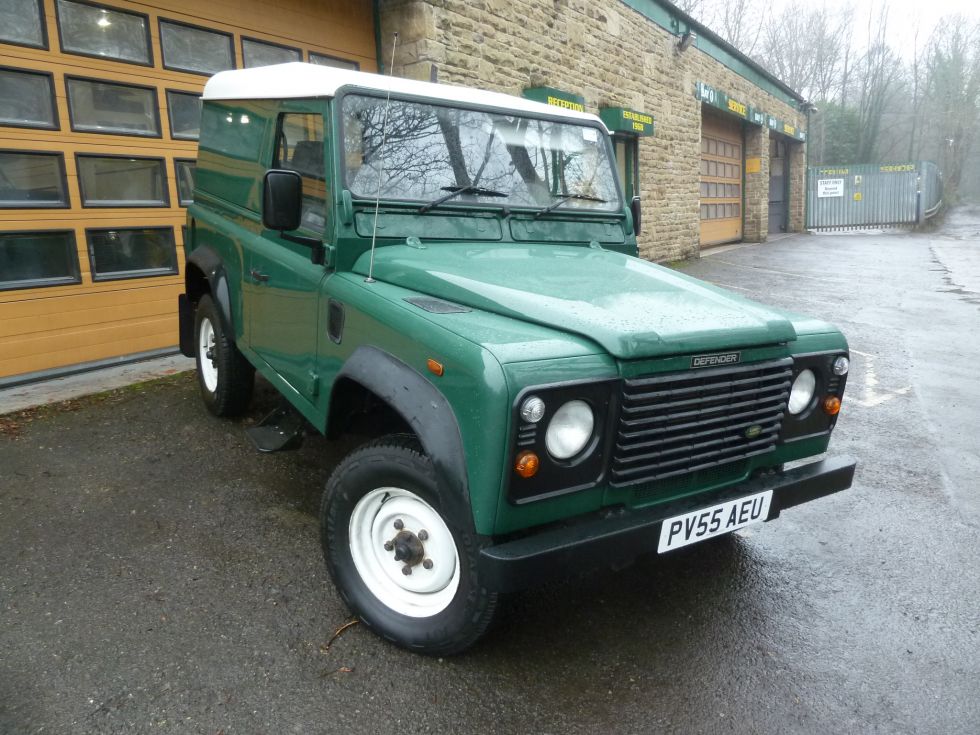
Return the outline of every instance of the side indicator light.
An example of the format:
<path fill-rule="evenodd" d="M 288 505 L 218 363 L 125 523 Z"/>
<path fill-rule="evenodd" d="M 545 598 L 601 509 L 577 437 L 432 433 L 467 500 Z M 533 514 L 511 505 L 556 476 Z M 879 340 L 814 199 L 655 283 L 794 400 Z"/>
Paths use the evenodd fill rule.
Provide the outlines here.
<path fill-rule="evenodd" d="M 538 456 L 534 452 L 526 451 L 518 455 L 515 465 L 515 471 L 521 477 L 526 479 L 534 476 L 537 472 L 540 465 Z"/>
<path fill-rule="evenodd" d="M 430 358 L 427 361 L 427 366 L 430 372 L 437 376 L 441 377 L 444 373 L 444 366 L 436 360 Z"/>
<path fill-rule="evenodd" d="M 827 415 L 834 416 L 839 413 L 841 406 L 841 400 L 836 396 L 827 396 L 823 402 L 823 410 Z"/>

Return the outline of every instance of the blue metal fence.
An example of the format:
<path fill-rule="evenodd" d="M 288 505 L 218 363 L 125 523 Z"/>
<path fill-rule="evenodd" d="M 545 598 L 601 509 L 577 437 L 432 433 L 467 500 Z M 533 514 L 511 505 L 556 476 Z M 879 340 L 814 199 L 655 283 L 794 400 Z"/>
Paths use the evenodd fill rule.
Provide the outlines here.
<path fill-rule="evenodd" d="M 913 163 L 847 165 L 810 167 L 808 171 L 807 202 L 807 228 L 817 230 L 858 229 L 872 227 L 909 227 L 921 223 L 938 212 L 942 204 L 942 179 L 938 167 L 933 162 L 922 161 Z"/>

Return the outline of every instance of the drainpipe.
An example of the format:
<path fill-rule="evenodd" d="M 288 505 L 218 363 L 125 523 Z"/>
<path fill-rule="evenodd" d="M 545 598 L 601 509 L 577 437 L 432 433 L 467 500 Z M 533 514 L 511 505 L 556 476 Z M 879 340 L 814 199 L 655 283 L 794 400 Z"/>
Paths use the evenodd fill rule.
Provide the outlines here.
<path fill-rule="evenodd" d="M 816 108 L 809 102 L 804 102 L 803 107 L 806 123 L 806 133 L 804 167 L 803 185 L 804 199 L 804 214 L 803 231 L 807 230 L 809 207 L 809 178 L 810 156 L 811 127 L 810 114 Z"/>
<path fill-rule="evenodd" d="M 385 74 L 385 70 L 382 55 L 381 29 L 380 8 L 381 0 L 372 0 L 372 7 L 374 31 L 376 51 L 376 63 L 379 74 Z"/>

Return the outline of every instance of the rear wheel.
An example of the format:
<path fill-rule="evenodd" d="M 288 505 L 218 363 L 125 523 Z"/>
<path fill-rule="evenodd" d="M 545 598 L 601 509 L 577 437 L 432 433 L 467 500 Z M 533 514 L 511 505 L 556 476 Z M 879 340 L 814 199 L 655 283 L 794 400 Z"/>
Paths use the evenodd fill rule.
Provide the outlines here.
<path fill-rule="evenodd" d="M 355 451 L 340 463 L 328 482 L 321 507 L 321 537 L 328 568 L 344 601 L 363 622 L 382 636 L 407 649 L 434 655 L 446 655 L 463 651 L 477 641 L 492 621 L 498 596 L 480 585 L 477 563 L 481 542 L 465 519 L 450 518 L 438 505 L 434 468 L 413 437 L 394 436 L 377 440 Z"/>
<path fill-rule="evenodd" d="M 195 347 L 198 380 L 203 401 L 211 413 L 217 416 L 230 416 L 242 413 L 250 403 L 254 382 L 254 369 L 239 351 L 224 329 L 218 310 L 210 295 L 204 294 L 198 303 L 195 314 Z"/>

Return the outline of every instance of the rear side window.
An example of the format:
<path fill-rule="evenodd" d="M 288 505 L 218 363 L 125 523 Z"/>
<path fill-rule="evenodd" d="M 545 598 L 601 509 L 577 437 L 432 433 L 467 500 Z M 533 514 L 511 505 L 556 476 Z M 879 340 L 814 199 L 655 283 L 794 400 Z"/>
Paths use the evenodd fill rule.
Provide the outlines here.
<path fill-rule="evenodd" d="M 326 189 L 325 180 L 323 119 L 318 113 L 288 113 L 280 115 L 273 167 L 295 171 L 303 178 L 303 206 L 301 227 L 322 234 L 325 228 Z"/>
<path fill-rule="evenodd" d="M 268 141 L 273 135 L 266 136 L 267 125 L 275 119 L 275 103 L 268 101 L 236 101 L 232 102 L 206 102 L 203 107 L 201 122 L 201 133 L 195 183 L 198 192 L 206 193 L 259 214 L 262 182 L 268 159 Z"/>

